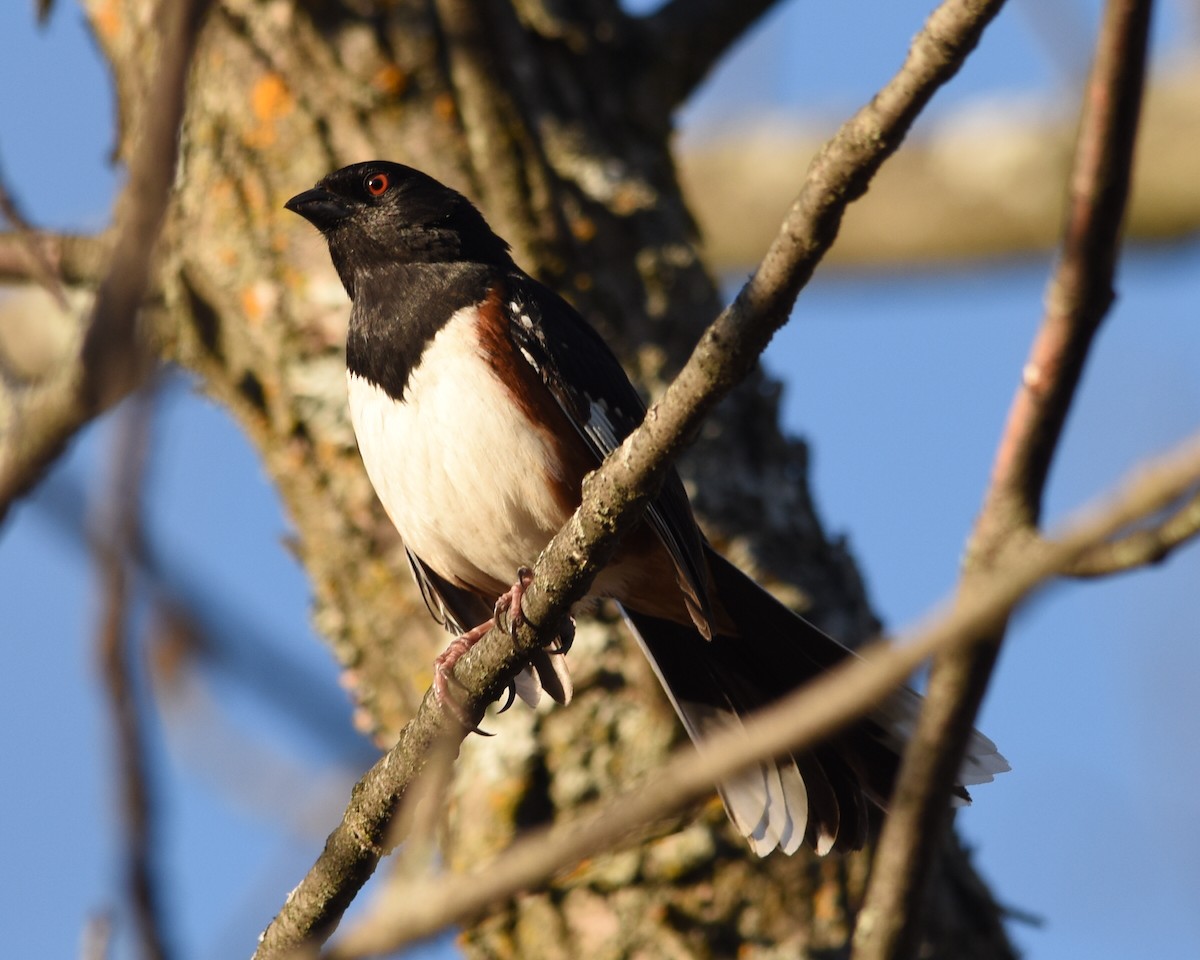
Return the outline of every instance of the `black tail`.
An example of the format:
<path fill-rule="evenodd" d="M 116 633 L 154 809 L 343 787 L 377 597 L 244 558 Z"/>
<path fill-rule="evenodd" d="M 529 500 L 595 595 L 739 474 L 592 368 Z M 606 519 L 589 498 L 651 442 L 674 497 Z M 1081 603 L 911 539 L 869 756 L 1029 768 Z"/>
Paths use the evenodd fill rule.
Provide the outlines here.
<path fill-rule="evenodd" d="M 706 642 L 694 628 L 625 609 L 625 614 L 690 736 L 697 742 L 721 728 L 740 723 L 740 717 L 780 697 L 854 653 L 788 609 L 712 549 L 707 548 L 714 593 L 736 628 L 734 634 L 718 634 Z M 883 809 L 890 796 L 902 750 L 920 705 L 920 695 L 904 688 L 873 714 L 817 747 L 754 768 L 717 786 L 730 817 L 758 854 L 764 856 L 777 847 L 790 855 L 805 841 L 819 853 L 861 848 L 868 836 L 868 801 Z M 991 741 L 976 731 L 960 774 L 962 786 L 988 781 L 1009 767 Z"/>

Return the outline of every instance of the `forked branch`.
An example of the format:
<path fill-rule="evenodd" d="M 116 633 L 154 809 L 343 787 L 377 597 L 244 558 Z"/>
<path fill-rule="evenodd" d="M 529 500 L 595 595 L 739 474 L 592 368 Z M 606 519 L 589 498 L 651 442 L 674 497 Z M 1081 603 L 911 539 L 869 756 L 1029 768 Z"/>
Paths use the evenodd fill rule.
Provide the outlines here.
<path fill-rule="evenodd" d="M 460 661 L 455 676 L 472 692 L 463 705 L 478 712 L 521 666 L 527 653 L 551 639 L 552 630 L 537 631 L 528 624 L 557 625 L 606 563 L 620 536 L 634 524 L 674 457 L 683 449 L 716 403 L 751 370 L 771 336 L 786 320 L 797 294 L 835 238 L 845 207 L 864 192 L 873 174 L 896 149 L 922 107 L 957 70 L 1001 5 L 1000 0 L 945 0 L 918 35 L 901 70 L 870 103 L 849 120 L 813 161 L 802 190 L 758 269 L 735 300 L 706 331 L 684 368 L 644 422 L 585 484 L 583 504 L 543 552 L 522 607 L 528 622 L 513 641 L 501 630 L 494 630 Z M 442 736 L 463 736 L 445 731 L 442 714 L 429 693 L 414 719 L 403 729 L 398 744 L 364 776 L 325 850 L 264 933 L 255 958 L 281 957 L 325 941 L 383 853 L 390 820 Z"/>
<path fill-rule="evenodd" d="M 1045 481 L 1094 336 L 1110 306 L 1142 94 L 1151 0 L 1109 0 L 1086 93 L 1071 180 L 1069 204 L 1060 259 L 1051 282 L 1044 319 L 1035 339 L 998 448 L 989 489 L 969 547 L 961 594 L 970 598 L 1008 555 L 1036 542 Z M 904 758 L 874 862 L 872 876 L 853 941 L 854 960 L 893 960 L 914 955 L 919 941 L 929 869 L 949 811 L 948 797 L 1007 624 L 999 621 L 989 642 L 972 650 L 939 658 L 935 663 L 924 707 Z"/>

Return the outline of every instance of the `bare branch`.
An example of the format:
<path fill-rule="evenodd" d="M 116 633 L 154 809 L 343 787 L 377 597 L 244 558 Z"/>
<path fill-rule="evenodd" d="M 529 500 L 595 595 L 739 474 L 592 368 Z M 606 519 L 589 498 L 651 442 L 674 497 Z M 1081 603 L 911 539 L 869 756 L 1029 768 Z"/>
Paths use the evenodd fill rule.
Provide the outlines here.
<path fill-rule="evenodd" d="M 707 741 L 703 753 L 685 746 L 651 779 L 559 825 L 532 831 L 492 860 L 465 874 L 399 883 L 381 895 L 377 908 L 327 952 L 331 960 L 346 960 L 392 952 L 452 924 L 470 921 L 491 906 L 545 883 L 557 873 L 586 858 L 631 841 L 647 825 L 674 812 L 712 789 L 713 784 L 756 762 L 807 747 L 859 717 L 893 693 L 924 660 L 940 651 L 968 648 L 987 639 L 1021 601 L 1106 538 L 1162 508 L 1200 480 L 1200 439 L 1200 435 L 1158 460 L 1140 468 L 1113 493 L 1082 510 L 1049 541 L 1028 541 L 1009 555 L 970 596 L 961 595 L 940 605 L 943 612 L 893 645 L 878 644 L 782 700 L 754 714 L 741 729 L 731 729 Z"/>
<path fill-rule="evenodd" d="M 163 41 L 154 89 L 160 92 L 149 106 L 141 136 L 129 166 L 129 178 L 116 212 L 115 242 L 109 269 L 97 292 L 91 323 L 83 345 L 85 376 L 83 391 L 84 403 L 93 411 L 105 410 L 140 384 L 148 371 L 146 348 L 135 332 L 138 311 L 149 285 L 151 257 L 167 207 L 175 175 L 179 128 L 183 116 L 186 80 L 200 21 L 207 7 L 207 0 L 189 0 L 183 3 L 163 3 L 159 8 Z"/>
<path fill-rule="evenodd" d="M 961 593 L 969 597 L 1003 556 L 1036 539 L 1045 480 L 1091 344 L 1111 302 L 1113 278 L 1127 194 L 1142 91 L 1151 0 L 1109 0 L 1098 41 L 1096 58 L 1088 85 L 1073 171 L 1061 258 L 1051 283 L 1044 320 L 1035 338 L 1019 390 L 1000 441 L 989 489 L 970 544 Z M 997 623 L 991 640 L 971 651 L 937 659 L 924 707 L 904 758 L 873 866 L 872 876 L 853 941 L 854 960 L 889 960 L 913 955 L 919 941 L 929 869 L 948 814 L 946 801 L 1007 624 Z"/>
<path fill-rule="evenodd" d="M 777 4 L 778 0 L 670 0 L 657 11 L 641 21 L 646 68 L 645 87 L 660 93 L 665 98 L 664 105 L 668 111 L 685 102 L 718 61 L 763 14 Z"/>
<path fill-rule="evenodd" d="M 2 177 L 0 177 L 0 215 L 14 228 L 30 274 L 51 296 L 61 311 L 66 311 L 69 306 L 61 281 L 41 242 L 37 232 L 27 222 Z"/>
<path fill-rule="evenodd" d="M 175 651 L 168 656 L 175 665 L 187 659 L 219 676 L 220 681 L 243 689 L 345 758 L 375 757 L 376 753 L 357 733 L 344 728 L 345 696 L 328 688 L 325 682 L 287 654 L 293 637 L 281 628 L 257 622 L 251 614 L 184 557 L 165 552 L 150 537 L 133 544 L 128 561 L 157 614 L 162 637 L 169 635 Z M 84 507 L 87 495 L 82 483 L 61 472 L 45 482 L 31 508 L 37 510 L 50 531 L 57 533 L 69 549 L 95 549 L 95 535 L 86 522 Z M 159 378 L 160 397 L 177 378 L 168 372 Z"/>
<path fill-rule="evenodd" d="M 1200 531 L 1200 492 L 1173 511 L 1165 520 L 1146 528 L 1136 530 L 1114 541 L 1100 545 L 1084 554 L 1079 561 L 1066 571 L 1068 575 L 1081 578 L 1094 578 L 1132 570 L 1164 561 L 1173 551 L 1194 539 Z"/>
<path fill-rule="evenodd" d="M 103 518 L 104 534 L 96 537 L 94 551 L 104 598 L 98 642 L 100 661 L 114 721 L 125 845 L 124 872 L 142 955 L 153 960 L 163 960 L 168 956 L 162 919 L 161 892 L 155 872 L 155 820 L 146 768 L 145 739 L 128 644 L 131 554 L 138 539 L 139 502 L 152 412 L 152 394 L 141 393 L 134 404 L 123 410 L 112 452 L 112 473 Z"/>
<path fill-rule="evenodd" d="M 109 253 L 108 235 L 96 236 L 39 232 L 36 238 L 36 247 L 40 252 L 40 257 L 65 285 L 91 287 L 97 285 L 103 276 Z M 38 282 L 37 269 L 27 254 L 27 241 L 19 231 L 0 233 L 0 283 Z"/>
<path fill-rule="evenodd" d="M 113 930 L 112 917 L 106 913 L 99 913 L 88 917 L 85 923 L 82 935 L 79 954 L 80 960 L 108 960 L 109 956 Z"/>
<path fill-rule="evenodd" d="M 136 388 L 149 370 L 147 351 L 136 335 L 137 312 L 149 284 L 151 260 L 174 179 L 187 74 L 198 28 L 208 0 L 183 0 L 163 3 L 160 8 L 161 47 L 153 93 L 141 134 L 130 162 L 129 179 L 118 204 L 111 261 L 98 290 L 91 317 L 77 357 L 39 390 L 5 398 L 13 408 L 5 412 L 13 427 L 7 433 L 0 469 L 0 518 L 13 500 L 33 483 L 66 442 L 82 425 Z"/>
<path fill-rule="evenodd" d="M 455 675 L 468 691 L 463 706 L 479 713 L 521 666 L 526 655 L 551 640 L 555 629 L 610 557 L 620 536 L 634 524 L 668 467 L 719 400 L 752 369 L 771 335 L 785 322 L 796 295 L 834 239 L 846 205 L 863 193 L 872 175 L 899 144 L 923 105 L 956 71 L 1002 3 L 998 0 L 945 0 L 918 35 L 901 70 L 871 102 L 846 123 L 811 165 L 803 188 L 758 270 L 733 302 L 705 332 L 686 365 L 637 430 L 585 481 L 582 505 L 542 553 L 522 607 L 527 621 L 511 640 L 505 630 L 496 628 L 459 662 Z M 343 819 L 328 840 L 324 852 L 263 934 L 255 958 L 285 956 L 303 945 L 324 941 L 381 856 L 389 821 L 440 736 L 449 736 L 430 692 L 394 747 L 360 782 Z"/>
<path fill-rule="evenodd" d="M 1059 262 L 1046 296 L 1046 312 L 1022 374 L 1022 381 L 1001 439 L 977 540 L 989 540 L 992 526 L 1037 525 L 1046 478 L 1093 339 L 1113 301 L 1113 282 L 1127 200 L 1142 97 L 1151 3 L 1147 0 L 1110 1 L 1098 41 L 1096 59 L 1088 85 L 1070 184 L 1067 214 Z"/>

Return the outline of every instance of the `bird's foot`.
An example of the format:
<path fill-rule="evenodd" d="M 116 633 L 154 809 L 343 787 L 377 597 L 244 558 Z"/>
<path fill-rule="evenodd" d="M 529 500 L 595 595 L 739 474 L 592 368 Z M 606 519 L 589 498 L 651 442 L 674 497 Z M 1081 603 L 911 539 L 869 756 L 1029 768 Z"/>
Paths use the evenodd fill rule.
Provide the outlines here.
<path fill-rule="evenodd" d="M 459 722 L 467 731 L 486 736 L 492 735 L 481 729 L 450 690 L 452 684 L 465 691 L 464 685 L 454 675 L 454 668 L 459 659 L 485 636 L 495 623 L 494 617 L 454 639 L 434 661 L 434 691 L 437 702 Z"/>
<path fill-rule="evenodd" d="M 449 688 L 453 685 L 465 690 L 464 686 L 454 675 L 454 668 L 458 660 L 485 636 L 489 630 L 499 622 L 502 616 L 506 616 L 508 633 L 515 639 L 516 631 L 525 621 L 522 606 L 523 597 L 533 578 L 532 568 L 523 566 L 518 569 L 516 580 L 511 588 L 497 599 L 492 618 L 453 640 L 435 661 L 434 692 L 438 703 L 455 717 L 466 730 L 487 736 L 493 735 L 481 729 L 467 713 Z M 549 652 L 556 655 L 566 654 L 574 639 L 574 618 L 567 616 L 560 625 L 558 633 L 549 646 Z M 514 701 L 516 694 L 516 683 L 509 683 L 507 699 L 499 712 L 507 711 Z"/>

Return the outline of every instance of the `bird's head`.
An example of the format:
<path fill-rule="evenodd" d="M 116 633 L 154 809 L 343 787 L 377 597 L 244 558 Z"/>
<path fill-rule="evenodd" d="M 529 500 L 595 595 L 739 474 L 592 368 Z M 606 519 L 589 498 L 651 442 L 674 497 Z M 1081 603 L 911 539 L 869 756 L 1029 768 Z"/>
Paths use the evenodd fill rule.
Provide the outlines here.
<path fill-rule="evenodd" d="M 308 219 L 326 238 L 335 267 L 352 297 L 357 277 L 399 264 L 474 262 L 504 267 L 511 265 L 508 244 L 492 231 L 480 213 L 464 196 L 416 169 L 385 161 L 373 161 L 346 166 L 326 176 L 315 187 L 291 198 L 284 207 Z"/>

